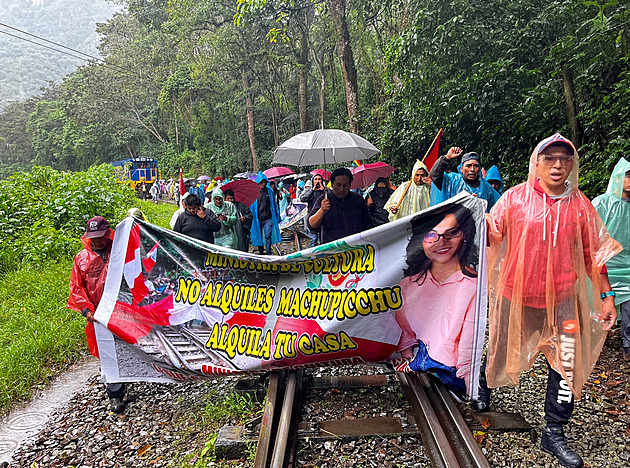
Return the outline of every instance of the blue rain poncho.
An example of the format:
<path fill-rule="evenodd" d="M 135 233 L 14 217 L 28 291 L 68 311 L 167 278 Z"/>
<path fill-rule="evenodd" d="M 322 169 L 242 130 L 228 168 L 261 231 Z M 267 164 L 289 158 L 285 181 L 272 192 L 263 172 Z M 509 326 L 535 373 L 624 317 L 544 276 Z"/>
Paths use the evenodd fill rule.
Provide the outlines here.
<path fill-rule="evenodd" d="M 225 215 L 228 219 L 221 221 L 221 228 L 219 231 L 214 233 L 215 244 L 220 246 L 237 249 L 238 240 L 236 232 L 237 215 L 235 206 L 232 203 L 225 201 L 223 191 L 219 188 L 215 188 L 212 192 L 209 200 L 204 206 L 210 209 L 218 216 Z M 215 196 L 220 198 L 224 201 L 220 207 L 215 204 L 214 200 Z"/>
<path fill-rule="evenodd" d="M 279 182 L 277 186 L 278 187 L 280 202 L 279 210 L 282 218 L 289 204 L 289 200 L 290 200 L 288 192 L 284 189 L 283 182 Z"/>
<path fill-rule="evenodd" d="M 495 165 L 494 165 L 490 167 L 486 173 L 485 180 L 488 181 L 497 180 L 500 184 L 498 192 L 500 196 L 503 193 L 504 183 L 501 177 L 497 166 Z"/>
<path fill-rule="evenodd" d="M 593 201 L 593 205 L 602 219 L 612 237 L 623 246 L 623 251 L 611 259 L 606 264 L 610 283 L 616 294 L 615 301 L 617 305 L 630 300 L 630 203 L 622 200 L 623 186 L 626 172 L 630 171 L 630 162 L 622 157 L 613 170 L 606 193 L 597 197 Z"/>
<path fill-rule="evenodd" d="M 271 240 L 272 244 L 282 243 L 279 225 L 280 219 L 279 210 L 273 189 L 267 184 L 266 189 L 268 193 L 271 206 L 272 222 Z M 258 216 L 258 200 L 256 200 L 250 207 L 253 217 L 251 231 L 251 242 L 254 247 L 263 246 L 265 245 Z M 256 184 L 263 180 L 269 180 L 262 172 L 259 172 L 255 180 Z"/>
<path fill-rule="evenodd" d="M 480 174 L 479 178 L 480 184 L 476 187 L 471 186 L 465 182 L 460 171 L 461 165 L 457 167 L 457 172 L 443 173 L 442 190 L 438 189 L 433 183 L 431 190 L 431 206 L 438 204 L 449 199 L 463 191 L 470 193 L 475 196 L 486 200 L 488 204 L 486 210 L 488 213 L 500 197 L 500 195 Z M 439 160 L 434 164 L 440 164 Z"/>

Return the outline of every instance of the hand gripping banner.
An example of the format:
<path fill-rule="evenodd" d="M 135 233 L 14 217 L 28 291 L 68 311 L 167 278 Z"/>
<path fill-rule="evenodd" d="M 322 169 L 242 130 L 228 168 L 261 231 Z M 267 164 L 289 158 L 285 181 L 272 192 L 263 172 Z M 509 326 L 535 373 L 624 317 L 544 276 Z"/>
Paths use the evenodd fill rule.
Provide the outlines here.
<path fill-rule="evenodd" d="M 209 244 L 133 218 L 126 218 L 116 229 L 104 295 L 96 312 L 97 336 L 104 382 L 152 381 L 186 381 L 226 374 L 268 371 L 274 369 L 390 362 L 400 372 L 431 372 L 463 399 L 475 396 L 486 323 L 487 284 L 485 258 L 485 201 L 462 193 L 444 203 L 418 213 L 331 243 L 281 257 L 250 254 Z"/>

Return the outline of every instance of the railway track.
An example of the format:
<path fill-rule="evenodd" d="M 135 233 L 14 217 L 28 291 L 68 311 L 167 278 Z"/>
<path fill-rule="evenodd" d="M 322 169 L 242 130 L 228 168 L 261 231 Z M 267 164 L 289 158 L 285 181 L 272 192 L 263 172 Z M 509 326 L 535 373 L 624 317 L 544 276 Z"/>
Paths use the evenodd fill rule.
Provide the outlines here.
<path fill-rule="evenodd" d="M 254 468 L 288 468 L 297 466 L 297 438 L 307 436 L 311 438 L 328 437 L 346 438 L 397 433 L 419 434 L 433 467 L 464 468 L 489 468 L 488 463 L 456 405 L 442 384 L 424 374 L 408 374 L 396 373 L 395 378 L 391 375 L 352 376 L 330 380 L 327 384 L 332 388 L 336 386 L 349 387 L 393 385 L 399 384 L 411 409 L 414 421 L 405 425 L 395 418 L 378 418 L 330 422 L 317 428 L 299 422 L 304 386 L 304 373 L 300 371 L 277 371 L 270 374 L 265 405 L 259 432 Z"/>

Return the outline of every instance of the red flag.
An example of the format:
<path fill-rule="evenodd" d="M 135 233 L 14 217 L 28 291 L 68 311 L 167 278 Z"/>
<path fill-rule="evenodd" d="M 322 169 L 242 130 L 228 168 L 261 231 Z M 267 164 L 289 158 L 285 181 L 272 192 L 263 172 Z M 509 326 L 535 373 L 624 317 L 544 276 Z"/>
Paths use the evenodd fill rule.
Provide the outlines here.
<path fill-rule="evenodd" d="M 440 139 L 444 129 L 440 129 L 437 135 L 434 140 L 433 145 L 428 153 L 425 157 L 423 161 L 430 172 L 432 167 L 435 163 L 439 157 L 439 153 Z"/>
<path fill-rule="evenodd" d="M 133 304 L 135 305 L 142 301 L 150 292 L 145 284 L 142 269 L 142 261 L 140 252 L 141 248 L 140 231 L 139 225 L 135 224 L 132 228 L 130 234 L 123 271 L 123 275 L 133 297 Z"/>
<path fill-rule="evenodd" d="M 183 179 L 182 169 L 180 167 L 179 189 L 180 193 L 180 197 L 184 195 L 186 191 Z"/>

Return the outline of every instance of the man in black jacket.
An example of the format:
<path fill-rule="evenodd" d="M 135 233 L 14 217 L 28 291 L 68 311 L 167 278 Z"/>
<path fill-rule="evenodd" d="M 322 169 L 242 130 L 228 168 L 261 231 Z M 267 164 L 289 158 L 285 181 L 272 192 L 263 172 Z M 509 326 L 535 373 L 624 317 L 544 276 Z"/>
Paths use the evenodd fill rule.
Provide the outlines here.
<path fill-rule="evenodd" d="M 185 211 L 181 213 L 176 222 L 173 230 L 191 237 L 210 243 L 214 243 L 214 232 L 218 232 L 221 227 L 221 223 L 213 211 L 204 209 L 198 196 L 191 194 L 186 199 Z"/>
<path fill-rule="evenodd" d="M 348 168 L 341 168 L 335 170 L 331 175 L 332 190 L 328 191 L 326 196 L 319 197 L 310 213 L 308 224 L 309 229 L 316 232 L 321 232 L 322 243 L 327 243 L 372 228 L 373 223 L 365 201 L 362 196 L 350 191 L 350 186 L 354 177 Z"/>

